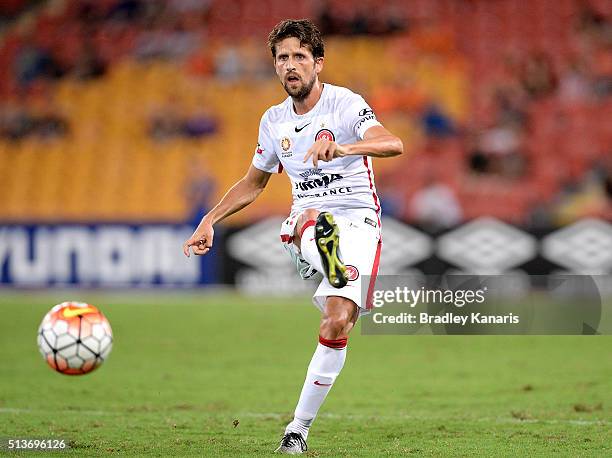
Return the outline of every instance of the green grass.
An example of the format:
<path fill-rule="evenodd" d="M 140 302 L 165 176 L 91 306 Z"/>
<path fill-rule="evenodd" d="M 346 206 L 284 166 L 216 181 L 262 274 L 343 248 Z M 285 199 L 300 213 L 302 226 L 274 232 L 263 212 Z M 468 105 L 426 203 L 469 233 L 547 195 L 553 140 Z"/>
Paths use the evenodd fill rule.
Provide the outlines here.
<path fill-rule="evenodd" d="M 307 299 L 248 299 L 233 295 L 131 293 L 108 295 L 74 292 L 67 294 L 52 293 L 0 295 L 0 437 L 66 438 L 74 448 L 57 455 L 91 456 L 104 454 L 238 456 L 271 455 L 295 405 L 317 337 L 318 313 Z M 348 361 L 311 431 L 309 456 L 520 456 L 603 456 L 612 454 L 612 337 L 444 336 L 361 336 L 356 329 L 349 341 Z M 75 296 L 100 306 L 112 324 L 116 340 L 110 358 L 99 370 L 86 376 L 68 378 L 47 368 L 36 348 L 35 333 L 41 319 L 51 305 Z"/>

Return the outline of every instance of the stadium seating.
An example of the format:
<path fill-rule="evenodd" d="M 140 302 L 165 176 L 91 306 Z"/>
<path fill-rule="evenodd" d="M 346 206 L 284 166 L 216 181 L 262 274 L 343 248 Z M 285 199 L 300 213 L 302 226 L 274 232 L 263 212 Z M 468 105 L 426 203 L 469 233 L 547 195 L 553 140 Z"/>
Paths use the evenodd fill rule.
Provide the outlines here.
<path fill-rule="evenodd" d="M 11 141 L 0 138 L 0 219 L 7 221 L 182 221 L 191 211 L 186 195 L 191 181 L 209 178 L 215 185 L 214 201 L 246 170 L 255 146 L 260 115 L 269 105 L 280 102 L 285 95 L 275 78 L 255 79 L 243 75 L 231 83 L 208 75 L 191 75 L 182 59 L 139 61 L 130 56 L 141 26 L 129 25 L 120 34 L 100 29 L 93 38 L 110 65 L 103 78 L 81 81 L 68 77 L 49 85 L 49 97 L 69 121 L 70 133 L 64 138 Z M 380 119 L 403 139 L 411 156 L 393 164 L 380 160 L 375 165 L 407 203 L 424 182 L 426 174 L 434 175 L 455 190 L 467 218 L 487 214 L 520 224 L 534 206 L 551 200 L 564 182 L 579 180 L 612 143 L 609 121 L 612 110 L 611 101 L 563 106 L 556 100 L 536 101 L 527 108 L 531 126 L 526 141 L 529 173 L 519 180 L 501 180 L 469 174 L 466 150 L 454 142 L 441 142 L 434 153 L 427 150 L 418 115 L 424 100 L 435 100 L 459 127 L 469 121 L 484 126 L 493 115 L 487 105 L 488 87 L 494 81 L 502 53 L 547 49 L 556 69 L 566 64 L 576 47 L 572 21 L 579 12 L 579 3 L 572 0 L 517 2 L 420 1 L 400 3 L 415 24 L 408 34 L 389 38 L 339 37 L 329 38 L 324 80 L 351 87 L 381 102 Z M 264 7 L 251 1 L 213 2 L 202 30 L 210 44 L 201 51 L 213 61 L 225 36 L 256 36 L 258 47 L 246 42 L 236 47 L 241 54 L 255 60 L 270 59 L 263 43 L 270 27 L 287 12 L 283 2 L 269 0 Z M 148 133 L 151 113 L 170 104 L 187 115 L 204 106 L 218 119 L 219 133 L 198 139 L 180 137 L 155 142 Z M 75 56 L 77 44 L 87 32 L 77 20 L 77 1 L 68 1 L 64 12 L 40 12 L 35 20 L 34 39 L 50 47 L 59 56 Z M 285 214 L 290 203 L 286 178 L 275 178 L 257 205 L 234 218 L 234 222 L 272 213 Z M 0 95 L 14 94 L 17 83 L 10 69 L 25 39 L 17 27 L 7 33 L 0 48 Z M 316 14 L 311 2 L 301 1 L 291 3 L 302 16 Z M 394 89 L 390 93 L 394 107 L 385 108 L 383 89 L 403 85 L 406 97 Z"/>

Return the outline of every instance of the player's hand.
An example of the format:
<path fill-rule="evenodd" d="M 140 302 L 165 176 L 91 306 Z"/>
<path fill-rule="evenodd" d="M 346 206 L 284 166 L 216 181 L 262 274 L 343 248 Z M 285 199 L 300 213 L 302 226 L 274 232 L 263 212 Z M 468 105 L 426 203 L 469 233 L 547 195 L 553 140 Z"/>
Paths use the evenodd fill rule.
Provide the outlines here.
<path fill-rule="evenodd" d="M 213 244 L 214 234 L 214 230 L 211 224 L 207 221 L 203 220 L 196 229 L 190 238 L 183 244 L 183 251 L 186 257 L 190 257 L 190 247 L 195 255 L 204 255 L 209 252 Z"/>
<path fill-rule="evenodd" d="M 340 145 L 333 141 L 326 139 L 320 139 L 313 144 L 304 157 L 303 163 L 307 163 L 311 159 L 315 168 L 318 166 L 318 161 L 320 160 L 328 162 L 337 157 L 342 157 L 346 155 L 346 150 Z"/>

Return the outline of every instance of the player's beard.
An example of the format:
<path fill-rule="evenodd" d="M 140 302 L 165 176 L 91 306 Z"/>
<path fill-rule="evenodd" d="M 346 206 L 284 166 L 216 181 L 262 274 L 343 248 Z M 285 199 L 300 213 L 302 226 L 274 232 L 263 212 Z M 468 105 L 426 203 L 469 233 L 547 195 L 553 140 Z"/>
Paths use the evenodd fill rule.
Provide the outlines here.
<path fill-rule="evenodd" d="M 306 99 L 311 91 L 315 83 L 316 79 L 316 73 L 312 78 L 307 84 L 303 84 L 299 87 L 294 89 L 289 87 L 289 84 L 286 80 L 283 84 L 284 88 L 288 94 L 296 101 L 300 102 Z"/>

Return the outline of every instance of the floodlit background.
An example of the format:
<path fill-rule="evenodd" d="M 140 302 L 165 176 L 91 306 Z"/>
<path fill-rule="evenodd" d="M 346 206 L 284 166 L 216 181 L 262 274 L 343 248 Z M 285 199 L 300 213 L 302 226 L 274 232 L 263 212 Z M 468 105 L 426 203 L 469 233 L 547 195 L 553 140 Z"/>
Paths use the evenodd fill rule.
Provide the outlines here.
<path fill-rule="evenodd" d="M 288 213 L 291 192 L 286 175 L 277 176 L 255 204 L 231 218 L 218 231 L 215 251 L 199 266 L 182 261 L 178 245 L 200 218 L 246 170 L 254 152 L 261 113 L 287 96 L 274 75 L 266 38 L 272 27 L 284 17 L 311 17 L 326 35 L 326 61 L 322 80 L 346 86 L 365 96 L 385 126 L 402 138 L 407 152 L 399 159 L 375 161 L 377 184 L 385 215 L 412 226 L 387 227 L 405 241 L 401 259 L 383 259 L 383 271 L 398 272 L 413 265 L 432 273 L 455 267 L 500 272 L 536 259 L 526 270 L 542 274 L 558 268 L 601 273 L 610 272 L 611 227 L 600 222 L 612 219 L 612 63 L 609 1 L 461 1 L 359 2 L 209 1 L 171 0 L 36 1 L 14 0 L 1 2 L 0 81 L 0 200 L 2 283 L 33 286 L 54 284 L 121 285 L 245 283 L 239 273 L 248 258 L 261 271 L 267 256 L 252 255 L 245 243 L 228 243 L 230 233 Z M 539 242 L 506 266 L 465 264 L 452 254 L 440 253 L 436 236 L 482 217 L 494 217 L 471 228 L 479 257 L 514 256 L 513 238 L 537 237 Z M 573 254 L 554 251 L 538 261 L 543 236 L 587 218 L 571 239 Z M 285 261 L 276 242 L 276 223 L 257 227 L 248 237 L 272 253 L 272 266 Z M 511 234 L 501 221 L 521 231 Z"/>

